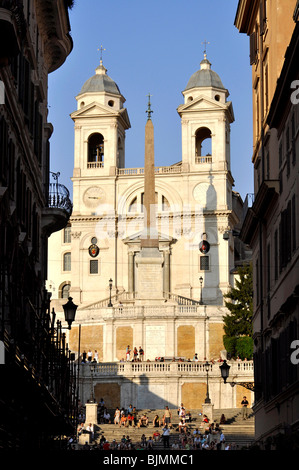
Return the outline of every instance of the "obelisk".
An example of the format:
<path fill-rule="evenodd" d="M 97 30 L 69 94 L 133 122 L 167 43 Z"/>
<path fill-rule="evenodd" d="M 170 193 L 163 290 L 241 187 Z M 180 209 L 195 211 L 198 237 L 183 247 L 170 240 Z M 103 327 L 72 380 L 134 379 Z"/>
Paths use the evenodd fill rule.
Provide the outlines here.
<path fill-rule="evenodd" d="M 159 239 L 156 224 L 155 197 L 155 173 L 154 150 L 154 129 L 151 117 L 151 113 L 150 94 L 149 96 L 147 113 L 148 117 L 145 129 L 145 154 L 144 177 L 144 228 L 141 234 L 140 252 L 136 259 L 136 265 L 137 271 L 135 300 L 140 300 L 144 305 L 147 300 L 150 304 L 162 302 L 163 296 L 163 258 L 162 254 L 159 250 Z"/>
<path fill-rule="evenodd" d="M 152 109 L 151 111 L 150 95 L 148 95 L 148 107 L 147 111 L 148 117 L 145 128 L 145 150 L 144 173 L 144 229 L 141 243 L 141 247 L 155 248 L 159 247 L 156 225 L 155 189 L 155 172 L 154 149 L 154 127 L 151 119 Z"/>

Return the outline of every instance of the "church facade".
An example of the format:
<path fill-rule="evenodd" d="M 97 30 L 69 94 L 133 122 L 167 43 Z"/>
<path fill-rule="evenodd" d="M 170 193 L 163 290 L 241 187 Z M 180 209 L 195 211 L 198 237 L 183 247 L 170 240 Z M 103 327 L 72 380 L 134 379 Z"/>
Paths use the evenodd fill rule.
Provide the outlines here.
<path fill-rule="evenodd" d="M 130 124 L 124 98 L 118 86 L 108 75 L 102 61 L 91 78 L 86 81 L 76 98 L 78 108 L 70 115 L 74 122 L 75 140 L 73 182 L 73 211 L 68 228 L 50 235 L 49 244 L 49 270 L 47 288 L 52 294 L 52 304 L 58 316 L 62 311 L 62 306 L 70 295 L 78 306 L 76 318 L 68 337 L 70 349 L 81 356 L 83 352 L 96 352 L 98 363 L 92 374 L 87 366 L 82 367 L 82 400 L 88 400 L 90 393 L 98 399 L 103 396 L 111 406 L 127 406 L 132 401 L 138 406 L 157 407 L 157 403 L 175 408 L 182 399 L 190 409 L 200 407 L 207 389 L 206 373 L 202 365 L 206 360 L 210 361 L 210 393 L 216 408 L 237 406 L 244 391 L 241 386 L 233 388 L 223 383 L 217 361 L 225 356 L 223 341 L 223 316 L 227 313 L 223 297 L 233 284 L 236 253 L 232 231 L 240 222 L 241 197 L 233 190 L 234 182 L 230 167 L 230 126 L 234 120 L 232 103 L 227 100 L 229 93 L 205 56 L 198 71 L 191 76 L 183 93 L 183 103 L 176 108 L 181 120 L 182 160 L 172 165 L 155 167 L 154 162 L 154 127 L 151 122 L 151 110 L 149 101 L 148 115 L 151 126 L 151 136 L 145 135 L 145 165 L 139 168 L 126 168 L 125 163 L 125 136 Z M 252 362 L 237 367 L 241 382 L 252 381 Z M 154 247 L 144 247 L 145 226 L 153 229 Z M 144 349 L 143 361 L 132 362 L 134 347 Z M 149 191 L 153 194 L 151 207 L 146 203 Z M 126 349 L 131 349 L 130 361 L 126 362 Z M 153 157 L 151 164 L 147 153 L 149 148 Z M 222 236 L 230 233 L 228 241 Z M 151 170 L 152 180 L 147 176 Z M 148 179 L 150 188 L 145 187 Z"/>

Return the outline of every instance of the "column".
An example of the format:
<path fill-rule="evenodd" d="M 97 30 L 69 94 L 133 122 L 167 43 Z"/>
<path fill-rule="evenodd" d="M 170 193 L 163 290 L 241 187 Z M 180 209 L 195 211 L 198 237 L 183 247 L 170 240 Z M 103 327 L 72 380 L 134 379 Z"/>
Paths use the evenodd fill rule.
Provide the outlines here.
<path fill-rule="evenodd" d="M 128 254 L 128 291 L 129 293 L 133 293 L 134 291 L 134 253 L 131 251 L 129 251 Z"/>
<path fill-rule="evenodd" d="M 170 252 L 169 250 L 165 250 L 164 253 L 164 276 L 163 289 L 165 293 L 171 292 L 170 291 Z"/>

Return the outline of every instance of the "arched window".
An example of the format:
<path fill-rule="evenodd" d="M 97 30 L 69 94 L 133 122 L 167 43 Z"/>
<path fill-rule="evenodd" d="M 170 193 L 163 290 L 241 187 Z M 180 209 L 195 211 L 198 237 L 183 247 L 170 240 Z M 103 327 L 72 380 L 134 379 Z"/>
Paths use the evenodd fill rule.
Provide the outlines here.
<path fill-rule="evenodd" d="M 206 162 L 206 159 L 202 159 L 201 157 L 211 157 L 212 153 L 212 143 L 211 130 L 206 127 L 201 127 L 196 131 L 195 136 L 195 148 L 196 162 L 199 163 Z"/>
<path fill-rule="evenodd" d="M 117 157 L 118 155 L 117 162 L 117 166 L 120 168 L 124 167 L 124 148 L 122 139 L 119 136 L 118 140 Z"/>
<path fill-rule="evenodd" d="M 103 167 L 104 163 L 104 138 L 102 134 L 98 133 L 93 133 L 95 134 L 90 135 L 88 141 L 88 168 L 94 168 Z"/>
<path fill-rule="evenodd" d="M 170 209 L 170 205 L 168 200 L 163 194 L 162 197 L 162 211 L 169 211 Z"/>
<path fill-rule="evenodd" d="M 70 291 L 70 289 L 71 285 L 68 283 L 66 284 L 64 284 L 61 289 L 61 298 L 64 299 L 68 299 Z"/>
<path fill-rule="evenodd" d="M 63 255 L 63 271 L 71 271 L 71 252 L 68 252 Z"/>
<path fill-rule="evenodd" d="M 129 206 L 129 212 L 136 212 L 137 210 L 137 195 L 131 202 Z"/>

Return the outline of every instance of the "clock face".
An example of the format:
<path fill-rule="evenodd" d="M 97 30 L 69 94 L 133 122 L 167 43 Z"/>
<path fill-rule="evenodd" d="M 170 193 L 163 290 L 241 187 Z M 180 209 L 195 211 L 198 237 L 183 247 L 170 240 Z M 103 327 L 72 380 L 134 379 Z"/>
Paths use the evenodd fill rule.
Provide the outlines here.
<path fill-rule="evenodd" d="M 85 204 L 87 207 L 91 207 L 93 208 L 104 202 L 105 198 L 105 194 L 102 188 L 101 188 L 97 186 L 93 186 L 93 187 L 88 188 L 85 192 L 83 196 L 83 200 Z"/>

